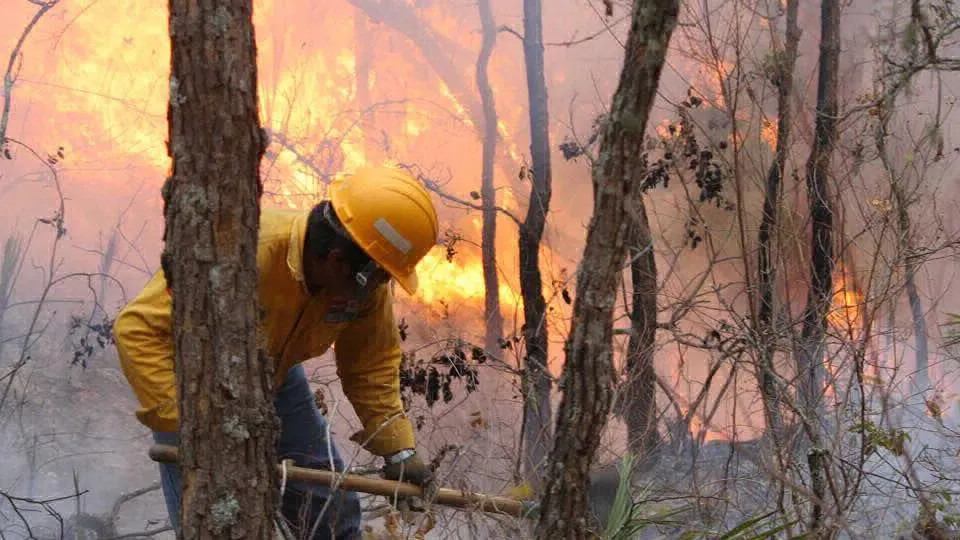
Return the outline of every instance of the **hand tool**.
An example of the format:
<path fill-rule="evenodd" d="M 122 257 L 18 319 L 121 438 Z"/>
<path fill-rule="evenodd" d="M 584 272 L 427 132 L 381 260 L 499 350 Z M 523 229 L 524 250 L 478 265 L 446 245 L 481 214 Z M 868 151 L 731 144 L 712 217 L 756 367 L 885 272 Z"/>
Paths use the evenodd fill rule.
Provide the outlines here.
<path fill-rule="evenodd" d="M 338 485 L 340 489 L 389 497 L 414 497 L 425 498 L 424 489 L 413 484 L 352 474 L 339 473 L 331 471 L 300 467 L 292 465 L 292 460 L 285 460 L 285 463 L 276 465 L 278 474 L 283 475 L 285 470 L 287 480 L 301 482 L 313 485 L 332 487 Z M 522 501 L 510 498 L 446 488 L 438 488 L 432 502 L 441 505 L 455 508 L 473 510 L 522 518 L 534 517 L 537 506 L 534 502 Z M 149 450 L 149 456 L 153 461 L 167 463 L 178 463 L 178 448 L 171 445 L 153 444 Z"/>

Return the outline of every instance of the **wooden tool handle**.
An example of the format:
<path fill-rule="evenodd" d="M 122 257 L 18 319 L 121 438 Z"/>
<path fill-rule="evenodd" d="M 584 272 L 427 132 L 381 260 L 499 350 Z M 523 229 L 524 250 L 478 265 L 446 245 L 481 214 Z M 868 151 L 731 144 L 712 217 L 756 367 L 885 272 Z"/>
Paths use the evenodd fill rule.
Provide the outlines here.
<path fill-rule="evenodd" d="M 338 481 L 340 489 L 390 497 L 399 496 L 424 497 L 424 490 L 418 486 L 408 483 L 351 474 L 342 474 L 329 471 L 293 466 L 286 466 L 286 475 L 288 480 L 329 487 L 336 485 Z M 470 509 L 522 518 L 528 517 L 534 509 L 533 504 L 505 497 L 495 496 L 445 488 L 439 488 L 433 502 L 439 504 L 452 507 Z M 167 463 L 178 463 L 178 448 L 170 445 L 154 444 L 149 448 L 149 456 L 153 461 Z M 284 467 L 277 464 L 277 470 L 281 475 Z"/>

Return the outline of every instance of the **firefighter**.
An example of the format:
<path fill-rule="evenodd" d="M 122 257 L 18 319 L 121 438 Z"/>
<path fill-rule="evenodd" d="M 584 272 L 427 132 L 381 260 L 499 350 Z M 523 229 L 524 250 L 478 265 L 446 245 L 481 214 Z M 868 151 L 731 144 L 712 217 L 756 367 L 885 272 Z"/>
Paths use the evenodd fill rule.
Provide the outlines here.
<path fill-rule="evenodd" d="M 417 454 L 414 428 L 404 414 L 399 388 L 400 336 L 393 310 L 392 279 L 411 295 L 417 290 L 416 265 L 438 240 L 438 219 L 430 195 L 418 181 L 402 169 L 370 167 L 337 179 L 330 185 L 330 197 L 308 211 L 262 210 L 257 257 L 265 350 L 276 366 L 276 410 L 281 423 L 279 457 L 293 459 L 298 466 L 343 470 L 344 465 L 336 447 L 328 439 L 328 423 L 318 408 L 301 363 L 334 348 L 337 372 L 345 394 L 362 423 L 364 429 L 352 438 L 368 451 L 384 458 L 383 476 L 427 487 L 434 481 L 432 471 Z M 177 404 L 172 333 L 172 300 L 162 270 L 155 273 L 140 294 L 121 310 L 115 321 L 114 331 L 121 367 L 140 405 L 135 417 L 152 431 L 156 443 L 177 445 Z M 287 485 L 281 511 L 292 525 L 313 529 L 314 519 L 302 520 L 303 510 L 316 517 L 332 497 L 315 538 L 356 538 L 360 536 L 360 506 L 355 493 L 297 484 Z M 177 527 L 180 502 L 179 473 L 176 464 L 160 464 L 162 485 L 170 521 Z"/>

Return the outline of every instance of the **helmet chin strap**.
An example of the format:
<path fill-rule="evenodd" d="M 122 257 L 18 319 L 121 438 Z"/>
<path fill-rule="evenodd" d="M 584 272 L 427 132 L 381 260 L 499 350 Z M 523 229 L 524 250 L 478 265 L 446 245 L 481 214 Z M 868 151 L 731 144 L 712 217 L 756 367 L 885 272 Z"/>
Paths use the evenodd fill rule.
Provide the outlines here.
<path fill-rule="evenodd" d="M 333 323 L 348 322 L 356 319 L 359 314 L 359 310 L 371 293 L 380 285 L 389 281 L 390 275 L 371 259 L 361 270 L 355 273 L 354 278 L 356 284 L 353 293 L 346 303 L 331 306 L 324 321 Z M 334 218 L 332 214 L 332 206 L 329 202 L 323 206 L 323 216 L 334 231 L 341 236 L 349 240 L 353 241 L 347 232 Z"/>

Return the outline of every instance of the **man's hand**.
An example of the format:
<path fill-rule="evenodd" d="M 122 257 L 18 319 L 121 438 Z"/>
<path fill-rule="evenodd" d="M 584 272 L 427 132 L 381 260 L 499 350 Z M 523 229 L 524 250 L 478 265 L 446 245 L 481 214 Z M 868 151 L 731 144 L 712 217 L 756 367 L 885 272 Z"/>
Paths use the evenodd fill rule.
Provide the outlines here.
<path fill-rule="evenodd" d="M 401 497 L 394 503 L 403 515 L 407 512 L 419 513 L 425 511 L 428 504 L 434 500 L 437 489 L 433 470 L 421 460 L 414 450 L 405 450 L 391 456 L 387 456 L 383 471 L 384 477 L 390 480 L 405 482 L 422 487 L 424 491 L 424 497 Z"/>
<path fill-rule="evenodd" d="M 390 480 L 400 481 L 409 483 L 426 488 L 430 487 L 434 479 L 434 472 L 421 459 L 416 453 L 398 462 L 392 463 L 390 457 L 387 458 L 387 462 L 382 470 L 385 477 Z"/>

